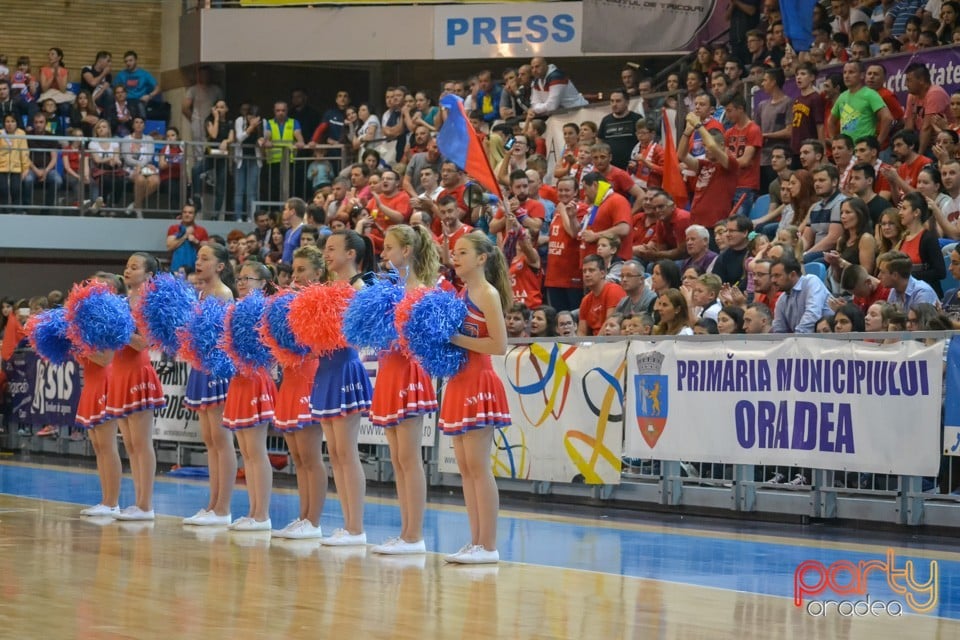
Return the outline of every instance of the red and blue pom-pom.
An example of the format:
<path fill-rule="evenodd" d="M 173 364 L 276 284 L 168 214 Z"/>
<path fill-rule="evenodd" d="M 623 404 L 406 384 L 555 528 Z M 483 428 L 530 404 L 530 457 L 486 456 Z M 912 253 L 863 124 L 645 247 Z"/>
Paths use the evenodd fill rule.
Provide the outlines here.
<path fill-rule="evenodd" d="M 74 286 L 65 304 L 69 338 L 81 352 L 89 352 L 121 349 L 128 344 L 135 330 L 134 322 L 127 299 L 114 293 L 108 284 L 94 281 Z"/>
<path fill-rule="evenodd" d="M 403 298 L 398 304 L 395 311 L 394 320 L 394 325 L 398 335 L 397 345 L 402 352 L 409 355 L 410 353 L 409 345 L 403 331 L 403 328 L 409 320 L 413 306 L 423 298 L 431 289 L 425 287 L 421 287 L 409 292 L 406 292 Z"/>
<path fill-rule="evenodd" d="M 212 296 L 204 299 L 194 307 L 194 312 L 185 326 L 178 331 L 180 343 L 179 356 L 192 366 L 216 378 L 231 378 L 236 372 L 229 357 L 218 345 L 224 330 L 225 314 L 230 303 Z"/>
<path fill-rule="evenodd" d="M 404 288 L 387 280 L 377 280 L 373 285 L 358 291 L 351 301 L 343 317 L 343 332 L 348 342 L 359 348 L 371 348 L 378 351 L 387 350 L 397 341 L 398 335 L 394 321 L 396 305 L 404 298 Z"/>
<path fill-rule="evenodd" d="M 310 349 L 306 346 L 297 341 L 291 329 L 288 316 L 291 302 L 296 297 L 293 292 L 285 291 L 267 299 L 263 320 L 258 328 L 262 342 L 268 347 L 276 360 L 283 367 L 299 366 L 310 353 Z"/>
<path fill-rule="evenodd" d="M 146 283 L 142 289 L 140 298 L 133 311 L 139 332 L 154 346 L 171 355 L 176 354 L 179 348 L 178 330 L 188 323 L 198 299 L 195 290 L 184 278 L 171 274 L 164 273 L 156 276 Z"/>
<path fill-rule="evenodd" d="M 317 355 L 325 355 L 349 346 L 343 334 L 343 315 L 356 292 L 354 288 L 345 282 L 336 283 L 311 285 L 300 291 L 291 303 L 288 318 L 294 337 L 301 343 L 307 346 Z"/>
<path fill-rule="evenodd" d="M 41 358 L 54 364 L 61 364 L 68 361 L 72 358 L 73 345 L 68 337 L 68 323 L 66 319 L 66 310 L 62 308 L 54 308 L 30 317 L 26 326 L 29 342 Z"/>
<path fill-rule="evenodd" d="M 232 305 L 225 318 L 225 329 L 221 342 L 221 346 L 230 358 L 238 372 L 248 375 L 257 370 L 263 370 L 272 367 L 274 359 L 268 347 L 262 343 L 257 328 L 264 319 L 265 309 L 265 299 L 261 291 L 254 291 Z"/>
<path fill-rule="evenodd" d="M 408 317 L 401 330 L 410 350 L 429 374 L 438 377 L 452 377 L 462 369 L 466 362 L 466 351 L 462 348 L 451 344 L 450 340 L 459 330 L 466 316 L 467 311 L 465 303 L 452 293 L 435 289 L 428 292 L 412 305 Z"/>

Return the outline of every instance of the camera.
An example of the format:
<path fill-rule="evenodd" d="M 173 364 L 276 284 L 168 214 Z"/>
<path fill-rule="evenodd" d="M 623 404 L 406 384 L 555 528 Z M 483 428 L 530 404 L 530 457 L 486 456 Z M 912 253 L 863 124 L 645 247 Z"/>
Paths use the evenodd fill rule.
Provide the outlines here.
<path fill-rule="evenodd" d="M 463 197 L 465 205 L 472 209 L 476 207 L 487 205 L 494 205 L 500 202 L 499 198 L 495 195 L 485 192 L 481 185 L 474 182 L 470 182 L 466 184 Z"/>
<path fill-rule="evenodd" d="M 359 216 L 364 210 L 363 206 L 359 204 L 355 204 L 350 210 L 350 215 L 353 217 Z"/>

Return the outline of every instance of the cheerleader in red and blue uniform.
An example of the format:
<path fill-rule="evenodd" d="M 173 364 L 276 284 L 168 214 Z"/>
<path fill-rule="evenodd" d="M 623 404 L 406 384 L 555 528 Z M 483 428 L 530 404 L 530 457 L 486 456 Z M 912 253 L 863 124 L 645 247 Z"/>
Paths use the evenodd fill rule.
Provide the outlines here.
<path fill-rule="evenodd" d="M 401 514 L 401 535 L 371 549 L 375 553 L 393 555 L 426 553 L 422 530 L 426 498 L 426 482 L 423 466 L 421 446 L 424 415 L 437 411 L 437 401 L 432 379 L 410 353 L 396 345 L 391 349 L 380 354 L 377 380 L 373 394 L 371 417 L 373 424 L 384 428 L 396 476 L 396 482 Z M 431 235 L 424 227 L 413 227 L 401 224 L 390 227 L 385 235 L 382 258 L 400 273 L 409 302 L 438 280 L 439 253 Z"/>
<path fill-rule="evenodd" d="M 496 563 L 499 559 L 496 537 L 499 497 L 490 459 L 495 428 L 510 425 L 511 421 L 504 385 L 494 371 L 490 356 L 504 354 L 508 345 L 503 310 L 511 303 L 511 289 L 506 261 L 500 250 L 482 233 L 474 232 L 462 236 L 455 244 L 452 260 L 457 276 L 465 283 L 461 295 L 465 300 L 468 311 L 461 333 L 453 336 L 451 342 L 467 350 L 467 360 L 463 369 L 446 383 L 439 419 L 439 428 L 444 434 L 452 436 L 456 459 L 462 478 L 464 498 L 470 522 L 471 541 L 454 554 L 445 557 L 448 562 L 467 564 Z"/>
<path fill-rule="evenodd" d="M 235 433 L 244 462 L 245 477 L 249 500 L 249 513 L 230 524 L 229 529 L 236 531 L 269 531 L 272 527 L 269 511 L 272 483 L 272 471 L 266 445 L 268 428 L 274 416 L 274 402 L 277 392 L 276 386 L 267 369 L 252 366 L 239 357 L 234 349 L 226 349 L 237 371 L 230 383 L 224 408 L 223 426 Z M 242 299 L 254 291 L 261 291 L 268 295 L 276 293 L 271 273 L 262 263 L 251 261 L 244 263 L 237 280 L 239 298 Z M 224 332 L 228 343 L 233 341 L 231 315 L 228 311 Z"/>
<path fill-rule="evenodd" d="M 97 505 L 81 510 L 81 515 L 92 517 L 116 517 L 120 511 L 118 506 L 122 472 L 122 465 L 117 445 L 118 423 L 107 413 L 107 384 L 112 374 L 111 365 L 113 352 L 96 352 L 77 357 L 82 369 L 82 383 L 75 422 L 76 426 L 86 430 L 95 454 L 102 495 L 102 499 Z M 115 293 L 126 294 L 122 279 L 112 273 L 97 272 L 95 279 L 112 287 Z"/>
<path fill-rule="evenodd" d="M 314 418 L 319 420 L 328 444 L 328 451 L 344 519 L 344 526 L 335 530 L 332 535 L 321 539 L 321 543 L 328 546 L 354 546 L 367 544 L 363 523 L 363 510 L 365 494 L 365 477 L 359 455 L 358 442 L 361 415 L 369 411 L 372 393 L 369 377 L 356 349 L 347 346 L 321 358 L 311 394 L 311 408 Z M 372 246 L 369 239 L 351 230 L 335 232 L 328 237 L 324 247 L 324 256 L 329 281 L 346 282 L 358 290 L 363 288 L 363 273 L 376 270 Z"/>
<path fill-rule="evenodd" d="M 153 520 L 155 516 L 152 503 L 156 464 L 156 458 L 152 443 L 154 411 L 166 405 L 160 380 L 149 359 L 148 343 L 145 338 L 135 333 L 127 346 L 114 353 L 107 386 L 106 411 L 109 416 L 118 420 L 126 451 L 129 457 L 135 493 L 135 504 L 120 511 L 115 517 L 119 520 Z M 142 287 L 160 269 L 157 260 L 148 253 L 136 252 L 128 259 L 123 276 L 131 307 L 135 307 Z"/>
<path fill-rule="evenodd" d="M 193 366 L 188 376 L 185 394 L 185 405 L 198 413 L 202 438 L 207 450 L 210 490 L 209 502 L 195 514 L 183 520 L 183 524 L 198 526 L 226 526 L 232 523 L 231 500 L 237 472 L 237 460 L 231 432 L 223 428 L 224 405 L 230 380 L 213 376 Z M 233 300 L 235 281 L 228 251 L 221 244 L 204 244 L 198 251 L 195 266 L 195 272 L 199 285 L 199 294 L 201 298 L 213 296 L 222 300 Z"/>
<path fill-rule="evenodd" d="M 274 427 L 283 433 L 296 471 L 299 507 L 298 517 L 283 528 L 272 532 L 273 537 L 292 539 L 322 538 L 320 518 L 328 487 L 328 477 L 323 458 L 323 432 L 311 411 L 310 398 L 319 365 L 319 359 L 311 353 L 285 362 L 290 354 L 281 353 L 282 348 L 276 344 L 274 353 L 282 367 L 281 383 L 276 400 Z M 294 251 L 292 266 L 292 284 L 297 289 L 322 281 L 325 270 L 322 251 L 314 246 L 303 246 Z"/>

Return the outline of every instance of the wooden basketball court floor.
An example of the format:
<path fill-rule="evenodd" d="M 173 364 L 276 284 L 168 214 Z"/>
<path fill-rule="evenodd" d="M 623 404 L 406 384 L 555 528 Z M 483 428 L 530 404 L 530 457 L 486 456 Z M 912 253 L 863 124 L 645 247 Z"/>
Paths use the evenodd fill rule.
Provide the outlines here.
<path fill-rule="evenodd" d="M 179 521 L 206 501 L 202 482 L 158 478 L 155 523 L 124 523 L 80 518 L 78 509 L 99 499 L 97 477 L 89 471 L 9 462 L 0 463 L 0 638 L 332 638 L 471 638 L 684 639 L 945 638 L 960 638 L 960 555 L 946 544 L 907 533 L 893 534 L 897 568 L 913 560 L 917 580 L 926 580 L 932 560 L 939 571 L 937 602 L 930 613 L 916 614 L 904 603 L 904 616 L 846 615 L 793 606 L 794 570 L 805 559 L 823 562 L 886 560 L 889 543 L 862 543 L 862 533 L 823 534 L 811 527 L 785 525 L 769 534 L 739 533 L 736 525 L 688 526 L 655 514 L 638 513 L 630 521 L 503 510 L 499 531 L 502 562 L 497 566 L 465 567 L 445 565 L 442 554 L 453 552 L 469 538 L 465 512 L 457 506 L 431 504 L 426 519 L 426 557 L 380 558 L 366 548 L 330 549 L 311 541 L 277 541 L 265 534 L 184 528 Z M 368 499 L 365 517 L 369 542 L 377 543 L 398 531 L 399 512 L 394 500 Z M 271 510 L 274 526 L 282 526 L 297 514 L 296 495 L 280 488 L 273 495 Z M 871 601 L 904 601 L 878 572 L 867 577 Z M 331 495 L 321 526 L 330 532 L 342 523 L 338 503 Z M 246 513 L 246 493 L 239 486 L 232 509 L 235 516 Z M 133 488 L 125 478 L 120 505 L 128 505 Z"/>

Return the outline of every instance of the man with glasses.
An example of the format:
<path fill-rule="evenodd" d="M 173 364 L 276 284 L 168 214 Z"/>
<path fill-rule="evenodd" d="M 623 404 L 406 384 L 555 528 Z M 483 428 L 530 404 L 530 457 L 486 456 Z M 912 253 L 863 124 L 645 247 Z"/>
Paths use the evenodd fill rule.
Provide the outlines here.
<path fill-rule="evenodd" d="M 637 315 L 641 313 L 650 312 L 657 297 L 656 293 L 646 287 L 645 272 L 642 264 L 634 259 L 624 262 L 621 271 L 621 285 L 626 294 L 619 302 L 614 312 L 622 315 L 632 314 Z"/>
<path fill-rule="evenodd" d="M 676 206 L 672 196 L 661 190 L 655 189 L 650 191 L 651 197 L 647 206 L 657 215 L 658 219 L 651 242 L 635 248 L 633 253 L 648 263 L 663 259 L 678 260 L 685 258 L 687 254 L 686 243 L 686 230 L 692 224 L 691 213 Z"/>

